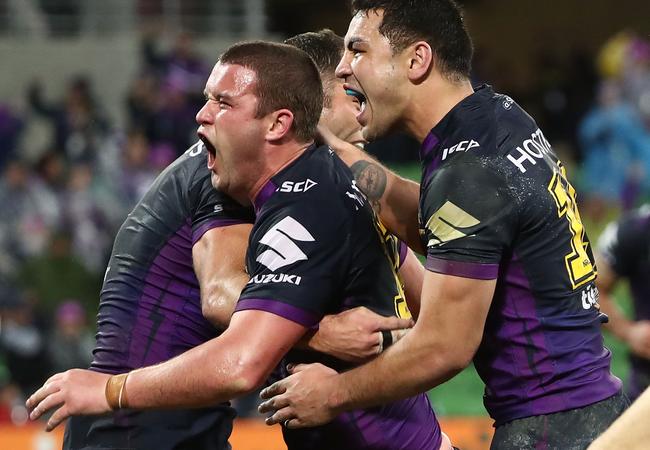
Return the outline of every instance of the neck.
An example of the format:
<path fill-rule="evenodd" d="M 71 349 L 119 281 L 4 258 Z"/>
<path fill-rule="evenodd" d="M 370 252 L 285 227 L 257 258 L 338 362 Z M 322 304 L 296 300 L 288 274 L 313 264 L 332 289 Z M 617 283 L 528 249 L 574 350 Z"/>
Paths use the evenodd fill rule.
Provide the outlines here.
<path fill-rule="evenodd" d="M 314 142 L 309 142 L 305 144 L 284 145 L 272 146 L 264 150 L 265 159 L 265 163 L 261 173 L 258 178 L 258 180 L 249 191 L 248 197 L 252 204 L 260 191 L 273 176 L 282 170 L 301 155 Z"/>
<path fill-rule="evenodd" d="M 408 109 L 409 113 L 405 123 L 406 131 L 422 143 L 431 130 L 459 103 L 474 92 L 469 79 L 451 82 L 437 74 L 435 76 L 423 83 L 414 87 L 413 99 Z"/>

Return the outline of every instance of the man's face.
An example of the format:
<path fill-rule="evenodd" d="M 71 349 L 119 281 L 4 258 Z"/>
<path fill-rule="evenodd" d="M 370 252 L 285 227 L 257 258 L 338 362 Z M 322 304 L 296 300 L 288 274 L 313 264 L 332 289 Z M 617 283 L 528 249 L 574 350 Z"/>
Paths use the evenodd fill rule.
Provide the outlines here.
<path fill-rule="evenodd" d="M 347 95 L 343 87 L 343 80 L 335 78 L 324 82 L 324 87 L 327 91 L 326 94 L 330 99 L 330 105 L 323 108 L 320 120 L 320 123 L 326 126 L 334 135 L 343 140 L 356 145 L 365 143 L 359 122 L 357 122 L 356 117 L 360 112 L 360 103 L 357 97 Z"/>
<path fill-rule="evenodd" d="M 264 141 L 264 118 L 256 118 L 259 98 L 253 93 L 257 77 L 255 72 L 242 66 L 217 63 L 214 68 L 206 84 L 205 91 L 206 103 L 197 114 L 196 120 L 199 125 L 198 134 L 208 150 L 208 166 L 212 173 L 212 183 L 214 187 L 230 195 L 241 203 L 249 203 L 247 196 L 250 190 L 257 180 L 255 174 L 261 173 L 260 162 L 261 151 Z"/>
<path fill-rule="evenodd" d="M 361 125 L 364 138 L 369 141 L 402 127 L 400 121 L 407 99 L 403 88 L 408 81 L 407 72 L 408 64 L 403 53 L 393 55 L 393 51 L 387 38 L 378 31 L 383 19 L 383 12 L 379 10 L 371 10 L 357 13 L 351 21 L 345 39 L 345 51 L 343 57 L 336 70 L 336 75 L 344 80 L 344 87 L 355 94 L 361 100 L 361 112 L 356 118 Z"/>

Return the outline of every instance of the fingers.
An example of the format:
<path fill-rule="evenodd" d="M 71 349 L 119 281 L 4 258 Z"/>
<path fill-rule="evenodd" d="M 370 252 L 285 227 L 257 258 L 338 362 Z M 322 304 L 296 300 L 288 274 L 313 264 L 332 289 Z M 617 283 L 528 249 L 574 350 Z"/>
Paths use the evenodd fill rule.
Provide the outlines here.
<path fill-rule="evenodd" d="M 265 399 L 269 399 L 275 396 L 283 394 L 286 392 L 286 388 L 284 384 L 286 379 L 283 379 L 262 390 L 260 393 L 260 398 Z"/>
<path fill-rule="evenodd" d="M 295 364 L 291 364 L 287 366 L 289 373 L 294 374 L 298 373 L 309 368 L 309 367 L 318 365 L 320 364 L 301 364 L 293 365 Z"/>
<path fill-rule="evenodd" d="M 51 409 L 60 405 L 64 403 L 63 394 L 59 391 L 56 392 L 45 397 L 40 403 L 39 402 L 31 412 L 29 416 L 31 420 L 36 420 Z"/>
<path fill-rule="evenodd" d="M 376 330 L 388 330 L 405 329 L 410 328 L 415 325 L 411 319 L 404 319 L 396 317 L 389 317 L 379 316 L 376 326 L 377 326 Z"/>
<path fill-rule="evenodd" d="M 293 411 L 288 407 L 277 411 L 271 416 L 265 419 L 265 423 L 270 426 L 277 424 L 286 424 L 285 427 L 289 428 L 293 425 L 297 425 L 298 420 L 294 418 Z M 292 421 L 296 423 L 291 424 Z"/>
<path fill-rule="evenodd" d="M 65 405 L 56 410 L 52 415 L 48 421 L 46 427 L 46 431 L 51 431 L 58 426 L 61 422 L 69 417 L 68 409 L 66 405 Z"/>
<path fill-rule="evenodd" d="M 260 404 L 257 411 L 263 414 L 271 412 L 275 412 L 275 411 L 286 407 L 290 404 L 289 400 L 285 396 L 279 395 L 268 400 Z"/>
<path fill-rule="evenodd" d="M 60 390 L 59 384 L 56 379 L 53 382 L 51 377 L 40 389 L 39 389 L 29 397 L 29 398 L 26 402 L 26 407 L 31 410 L 42 402 L 45 398 L 54 393 Z"/>

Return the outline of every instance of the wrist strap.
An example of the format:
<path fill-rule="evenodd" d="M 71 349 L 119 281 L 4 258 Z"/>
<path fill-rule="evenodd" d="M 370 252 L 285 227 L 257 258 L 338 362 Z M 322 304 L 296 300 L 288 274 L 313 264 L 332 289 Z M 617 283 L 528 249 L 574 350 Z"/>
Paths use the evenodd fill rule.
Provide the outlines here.
<path fill-rule="evenodd" d="M 128 408 L 128 401 L 126 389 L 126 383 L 129 373 L 111 376 L 106 383 L 105 391 L 105 395 L 108 405 L 113 410 Z"/>

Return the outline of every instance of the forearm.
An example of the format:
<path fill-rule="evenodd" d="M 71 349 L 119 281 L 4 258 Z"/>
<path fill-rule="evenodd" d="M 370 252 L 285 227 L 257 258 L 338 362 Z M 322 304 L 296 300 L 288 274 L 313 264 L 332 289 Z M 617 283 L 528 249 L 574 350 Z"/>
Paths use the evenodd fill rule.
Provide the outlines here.
<path fill-rule="evenodd" d="M 646 426 L 641 426 L 650 416 L 650 390 L 646 390 L 623 415 L 614 422 L 609 429 L 589 446 L 588 450 L 600 450 L 619 449 L 633 450 L 646 448 L 650 439 L 650 428 Z"/>
<path fill-rule="evenodd" d="M 334 385 L 329 399 L 330 407 L 341 412 L 384 404 L 412 396 L 426 391 L 450 379 L 464 368 L 469 361 L 461 361 L 451 352 L 445 350 L 445 345 L 429 341 L 426 329 L 418 329 L 417 323 L 416 327 L 391 348 L 369 363 L 333 378 Z"/>
<path fill-rule="evenodd" d="M 497 280 L 475 280 L 444 275 L 427 271 L 423 282 L 421 310 L 419 318 L 412 330 L 392 348 L 370 363 L 336 377 L 332 377 L 333 383 L 332 395 L 328 400 L 334 410 L 342 411 L 386 403 L 427 391 L 451 378 L 469 365 L 481 342 L 486 319 Z"/>
<path fill-rule="evenodd" d="M 230 349 L 231 345 L 227 340 L 214 339 L 162 364 L 132 371 L 129 375 L 125 386 L 128 398 L 128 408 L 147 409 L 201 407 L 212 405 L 234 398 L 254 390 L 264 379 L 266 375 L 260 375 L 260 367 L 235 348 Z"/>

